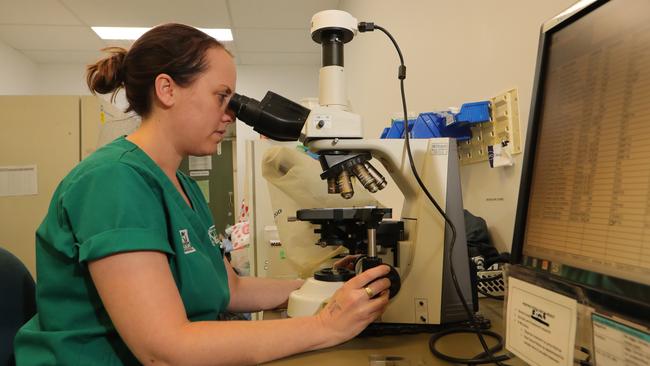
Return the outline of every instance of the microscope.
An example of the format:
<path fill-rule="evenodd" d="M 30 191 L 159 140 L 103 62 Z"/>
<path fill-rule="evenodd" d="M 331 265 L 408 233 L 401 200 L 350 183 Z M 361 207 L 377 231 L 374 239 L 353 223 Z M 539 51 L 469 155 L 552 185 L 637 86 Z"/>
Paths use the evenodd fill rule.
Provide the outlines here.
<path fill-rule="evenodd" d="M 447 138 L 410 140 L 411 155 L 422 182 L 458 230 L 453 245 L 450 240 L 452 235 L 442 216 L 427 198 L 412 172 L 405 142 L 401 139 L 363 139 L 361 116 L 349 111 L 344 70 L 344 45 L 352 40 L 359 30 L 368 30 L 366 23 L 360 23 L 348 13 L 337 10 L 325 10 L 314 15 L 311 24 L 311 38 L 322 46 L 322 65 L 319 76 L 319 105 L 311 110 L 269 91 L 261 102 L 235 93 L 229 106 L 238 118 L 269 138 L 282 141 L 300 140 L 310 151 L 318 154 L 323 173 L 319 176 L 325 181 L 328 193 L 348 199 L 354 195 L 354 181 L 373 193 L 386 187 L 388 181 L 372 164 L 376 160 L 383 166 L 404 196 L 400 221 L 385 220 L 393 215 L 390 208 L 370 207 L 306 208 L 296 212 L 296 219 L 310 222 L 318 227 L 315 231 L 321 237 L 316 245 L 344 245 L 350 253 L 363 255 L 352 273 L 343 269 L 324 269 L 319 271 L 289 298 L 289 316 L 310 315 L 318 311 L 323 301 L 345 281 L 359 272 L 380 264 L 391 265 L 391 301 L 379 322 L 406 325 L 440 325 L 467 320 L 467 314 L 456 291 L 450 268 L 453 262 L 458 285 L 470 307 L 477 303 L 472 295 L 459 174 L 459 165 L 455 140 Z"/>

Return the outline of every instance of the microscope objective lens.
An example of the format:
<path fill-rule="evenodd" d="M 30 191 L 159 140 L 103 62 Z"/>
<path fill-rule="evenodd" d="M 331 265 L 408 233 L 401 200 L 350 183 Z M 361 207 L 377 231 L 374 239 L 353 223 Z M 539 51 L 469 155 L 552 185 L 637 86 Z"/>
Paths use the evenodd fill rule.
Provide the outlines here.
<path fill-rule="evenodd" d="M 328 178 L 327 177 L 328 193 L 329 194 L 333 194 L 340 193 L 336 179 L 332 177 Z"/>
<path fill-rule="evenodd" d="M 363 164 L 357 164 L 352 167 L 353 173 L 367 190 L 373 193 L 377 191 L 378 187 L 376 183 L 374 178 L 371 176 L 369 172 Z"/>
<path fill-rule="evenodd" d="M 337 185 L 341 195 L 345 199 L 349 199 L 353 196 L 354 192 L 352 184 L 349 173 L 345 169 L 338 175 Z"/>
<path fill-rule="evenodd" d="M 376 184 L 377 184 L 378 190 L 381 190 L 385 188 L 387 184 L 387 182 L 384 176 L 375 169 L 369 162 L 365 162 L 364 165 L 371 177 L 373 177 Z"/>

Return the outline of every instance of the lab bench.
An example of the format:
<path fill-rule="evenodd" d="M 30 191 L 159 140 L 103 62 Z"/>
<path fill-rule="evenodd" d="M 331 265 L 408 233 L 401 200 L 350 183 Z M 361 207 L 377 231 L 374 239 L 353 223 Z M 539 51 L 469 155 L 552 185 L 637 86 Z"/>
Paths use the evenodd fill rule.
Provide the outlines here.
<path fill-rule="evenodd" d="M 282 366 L 301 366 L 308 365 L 312 366 L 327 365 L 348 366 L 370 365 L 370 356 L 390 356 L 404 359 L 404 362 L 385 363 L 385 365 L 413 366 L 446 365 L 452 365 L 452 363 L 438 359 L 430 353 L 428 344 L 431 334 L 427 333 L 374 337 L 358 337 L 337 346 L 321 350 L 309 352 L 266 363 L 263 365 Z M 442 338 L 437 343 L 438 350 L 446 354 L 458 357 L 471 357 L 482 352 L 483 350 L 475 334 L 453 334 Z M 493 323 L 491 330 L 504 336 L 505 326 L 503 315 L 504 302 L 490 299 L 481 299 L 479 312 Z M 280 317 L 280 312 L 264 312 L 264 319 L 276 319 Z M 517 358 L 504 362 L 510 365 L 527 365 Z M 485 337 L 489 346 L 493 345 L 495 341 L 489 337 Z"/>

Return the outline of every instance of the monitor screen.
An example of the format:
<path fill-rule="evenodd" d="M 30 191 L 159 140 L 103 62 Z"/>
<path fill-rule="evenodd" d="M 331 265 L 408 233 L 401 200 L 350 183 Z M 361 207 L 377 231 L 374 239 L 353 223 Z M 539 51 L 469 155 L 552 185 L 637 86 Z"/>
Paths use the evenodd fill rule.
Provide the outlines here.
<path fill-rule="evenodd" d="M 644 302 L 650 297 L 650 0 L 613 0 L 597 2 L 542 32 L 531 115 L 513 246 L 513 253 L 520 264 L 596 289 Z"/>

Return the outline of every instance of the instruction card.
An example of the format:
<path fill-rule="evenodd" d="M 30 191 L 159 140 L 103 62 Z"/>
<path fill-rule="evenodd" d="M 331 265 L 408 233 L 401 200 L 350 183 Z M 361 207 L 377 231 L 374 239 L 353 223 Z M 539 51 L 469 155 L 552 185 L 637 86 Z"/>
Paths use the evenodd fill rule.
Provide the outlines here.
<path fill-rule="evenodd" d="M 641 330 L 625 324 L 602 316 L 597 314 L 593 314 L 592 319 L 594 343 L 595 355 L 595 359 L 598 366 L 645 366 L 650 365 L 650 334 L 647 329 Z"/>
<path fill-rule="evenodd" d="M 574 362 L 574 350 L 577 315 L 577 304 L 576 300 L 511 277 L 508 280 L 508 294 L 506 328 L 506 348 L 526 362 L 532 365 L 546 366 L 555 365 L 572 366 Z"/>

